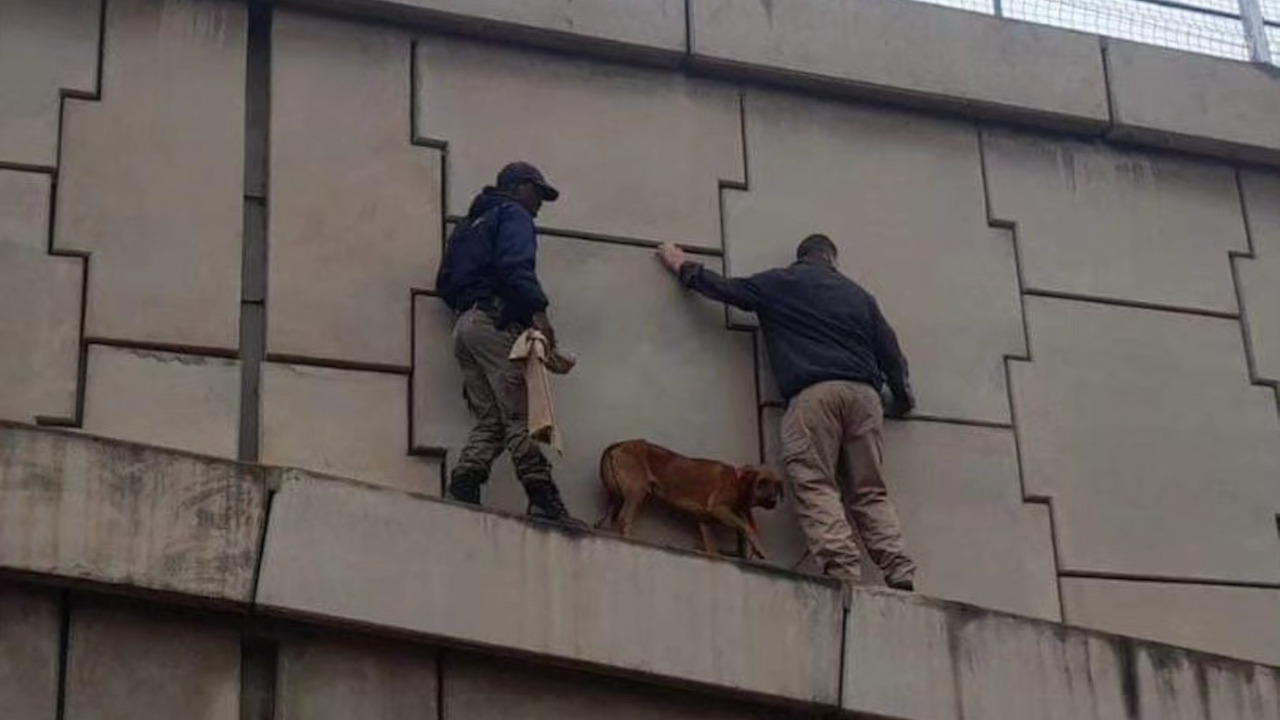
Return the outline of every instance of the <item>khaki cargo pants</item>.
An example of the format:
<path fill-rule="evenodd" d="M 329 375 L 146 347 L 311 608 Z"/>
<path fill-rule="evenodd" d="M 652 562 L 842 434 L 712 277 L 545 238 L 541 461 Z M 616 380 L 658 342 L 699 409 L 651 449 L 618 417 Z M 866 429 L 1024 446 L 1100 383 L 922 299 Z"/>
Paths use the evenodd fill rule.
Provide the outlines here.
<path fill-rule="evenodd" d="M 510 361 L 509 354 L 520 330 L 516 328 L 499 329 L 491 315 L 481 309 L 472 309 L 460 314 L 453 331 L 454 351 L 463 373 L 463 392 L 475 422 L 453 472 L 454 476 L 473 474 L 487 479 L 492 464 L 504 449 L 510 452 L 519 481 L 526 486 L 532 482 L 551 481 L 551 465 L 528 434 L 527 393 L 522 363 Z"/>
<path fill-rule="evenodd" d="M 871 558 L 887 577 L 904 578 L 914 574 L 915 565 L 905 552 L 899 519 L 887 492 L 882 475 L 883 406 L 879 395 L 869 384 L 835 381 L 815 384 L 791 399 L 783 419 L 781 431 L 785 468 L 796 498 L 796 511 L 810 550 L 825 574 L 853 582 L 860 580 L 860 551 L 854 536 L 860 537 Z"/>

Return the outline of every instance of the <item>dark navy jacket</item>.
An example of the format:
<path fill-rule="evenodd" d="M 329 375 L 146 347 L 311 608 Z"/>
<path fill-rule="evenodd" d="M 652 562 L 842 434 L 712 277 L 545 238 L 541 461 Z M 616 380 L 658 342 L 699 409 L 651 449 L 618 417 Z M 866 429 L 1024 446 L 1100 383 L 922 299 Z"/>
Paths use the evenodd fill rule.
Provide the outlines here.
<path fill-rule="evenodd" d="M 907 362 L 901 351 L 895 333 L 884 318 L 873 295 L 829 265 L 801 260 L 786 268 L 771 270 L 743 279 L 727 279 L 697 263 L 687 261 L 680 270 L 682 284 L 714 300 L 724 302 L 757 315 L 776 382 L 782 395 L 788 400 L 809 386 L 825 381 L 844 380 L 867 383 L 878 389 L 886 382 L 900 403 L 910 398 Z"/>
<path fill-rule="evenodd" d="M 449 237 L 437 277 L 436 291 L 455 312 L 462 312 L 476 305 L 500 308 L 499 326 L 505 327 L 510 324 L 529 325 L 531 316 L 546 309 L 548 301 L 536 276 L 537 239 L 532 215 L 510 195 L 487 188 L 472 201 L 467 218 L 458 225 Z"/>

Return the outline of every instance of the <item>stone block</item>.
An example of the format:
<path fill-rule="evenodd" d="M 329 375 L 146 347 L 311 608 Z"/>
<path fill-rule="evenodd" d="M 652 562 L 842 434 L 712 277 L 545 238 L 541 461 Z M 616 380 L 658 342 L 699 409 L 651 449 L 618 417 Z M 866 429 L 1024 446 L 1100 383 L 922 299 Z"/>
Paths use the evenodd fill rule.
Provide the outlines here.
<path fill-rule="evenodd" d="M 1204 580 L 1276 582 L 1280 577 L 1280 544 L 1274 519 L 1280 504 L 1280 448 L 1275 441 L 1280 431 L 1273 392 L 1249 384 L 1239 325 L 1235 320 L 1028 296 L 1026 303 L 1033 361 L 1012 363 L 1011 373 L 1027 495 L 1052 499 L 1061 569 Z"/>
<path fill-rule="evenodd" d="M 992 218 L 1016 223 L 1024 288 L 1110 299 L 1230 313 L 1238 310 L 1229 267 L 1228 253 L 1245 251 L 1247 243 L 1234 170 L 1227 165 L 1177 156 L 1117 149 L 1106 145 L 987 130 L 983 144 Z"/>
<path fill-rule="evenodd" d="M 0 162 L 47 167 L 56 165 L 61 97 L 63 91 L 88 95 L 96 91 L 101 0 L 7 0 L 0 8 L 0 97 L 4 98 L 4 106 L 0 110 Z"/>
<path fill-rule="evenodd" d="M 783 80 L 861 96 L 892 99 L 947 109 L 1086 128 L 1100 128 L 1108 120 L 1106 84 L 1098 37 L 929 5 L 905 4 L 888 0 L 793 0 L 744 3 L 733 0 L 691 0 L 691 48 L 696 62 L 748 76 Z"/>
<path fill-rule="evenodd" d="M 440 151 L 411 144 L 411 38 L 394 30 L 281 11 L 273 19 L 269 267 L 268 354 L 276 356 L 319 359 L 407 369 L 411 362 L 411 288 L 432 286 L 442 246 Z"/>
<path fill-rule="evenodd" d="M 1280 114 L 1280 78 L 1266 66 L 1162 48 L 1142 43 L 1108 40 L 1105 53 L 1112 101 L 1113 135 L 1119 138 L 1255 162 L 1280 163 L 1280 124 L 1274 121 Z"/>
<path fill-rule="evenodd" d="M 1274 669 L 1197 655 L 1174 648 L 1152 645 L 1138 645 L 1133 652 L 1133 666 L 1136 677 L 1136 699 L 1137 717 L 1142 720 L 1274 720 L 1280 712 L 1280 696 Z"/>
<path fill-rule="evenodd" d="M 462 373 L 454 354 L 452 334 L 455 317 L 452 311 L 438 297 L 418 295 L 414 298 L 415 346 L 413 378 L 413 444 L 415 448 L 437 452 L 452 449 L 455 454 L 464 445 L 472 423 L 467 404 L 462 392 Z"/>
<path fill-rule="evenodd" d="M 0 587 L 0 710 L 6 718 L 25 720 L 55 720 L 59 689 L 59 664 L 61 625 L 60 595 L 53 591 L 3 583 Z"/>
<path fill-rule="evenodd" d="M 269 363 L 263 365 L 262 390 L 262 463 L 298 467 L 427 494 L 440 494 L 439 462 L 435 459 L 409 456 L 409 378 L 402 375 Z"/>
<path fill-rule="evenodd" d="M 78 603 L 73 607 L 67 664 L 65 717 L 69 720 L 169 720 L 173 718 L 199 718 L 203 720 L 235 720 L 239 718 L 240 690 L 240 638 L 234 627 L 217 625 L 206 621 L 114 606 Z"/>
<path fill-rule="evenodd" d="M 827 233 L 838 245 L 842 270 L 875 294 L 909 358 L 921 414 L 1008 423 L 1009 419 L 1003 356 L 1025 352 L 1012 241 L 1006 231 L 987 227 L 977 135 L 972 125 L 901 113 L 769 93 L 748 95 L 746 125 L 752 165 L 769 171 L 753 173 L 750 191 L 725 193 L 727 263 L 733 275 L 743 276 L 792 262 L 796 245 L 811 232 Z"/>
<path fill-rule="evenodd" d="M 243 225 L 243 175 L 245 108 L 246 7 L 242 4 L 191 0 L 112 0 L 107 6 L 102 101 L 69 101 L 64 113 L 55 248 L 92 253 L 92 271 L 88 292 L 86 332 L 90 337 L 230 350 L 237 348 Z"/>
<path fill-rule="evenodd" d="M 1065 621 L 1113 633 L 1139 637 L 1280 667 L 1280 590 L 1275 589 L 1067 577 L 1061 579 Z"/>
<path fill-rule="evenodd" d="M 539 224 L 562 231 L 681 243 L 720 249 L 720 182 L 745 183 L 739 95 L 734 88 L 672 73 L 612 65 L 427 36 L 417 43 L 417 135 L 448 143 L 447 214 L 465 215 L 474 194 L 493 182 L 500 167 L 513 160 L 532 161 L 563 194 L 559 201 L 542 207 Z"/>
<path fill-rule="evenodd" d="M 443 661 L 443 720 L 500 720 L 516 717 L 526 720 L 585 720 L 604 717 L 632 720 L 781 720 L 802 717 L 782 710 L 747 705 L 743 703 L 709 698 L 699 695 L 658 690 L 619 680 L 463 654 L 451 654 Z"/>
<path fill-rule="evenodd" d="M 806 703 L 833 704 L 837 701 L 842 606 L 839 588 L 817 581 L 767 573 L 748 566 L 586 534 L 576 534 L 389 489 L 375 488 L 294 473 L 275 495 L 257 601 L 266 612 L 349 623 L 608 668 L 614 673 L 637 673 L 652 679 L 707 686 Z"/>
<path fill-rule="evenodd" d="M 88 349 L 83 429 L 91 434 L 231 459 L 237 458 L 241 383 L 239 362 L 231 359 L 94 345 Z"/>
<path fill-rule="evenodd" d="M 266 488 L 260 475 L 247 466 L 91 437 L 0 423 L 0 567 L 12 570 L 57 575 L 78 580 L 191 595 L 211 600 L 241 603 L 249 601 L 265 518 Z"/>
<path fill-rule="evenodd" d="M 69 420 L 75 417 L 79 356 L 80 308 L 83 289 L 83 268 L 81 259 L 48 255 L 50 175 L 0 170 L 0 308 L 6 308 L 0 315 L 0 371 L 0 418 L 29 421 L 41 416 Z"/>
<path fill-rule="evenodd" d="M 436 659 L 432 653 L 421 647 L 401 645 L 394 646 L 360 641 L 317 637 L 290 639 L 281 643 L 274 717 L 280 720 L 345 720 L 356 717 L 371 720 L 403 720 L 438 717 Z"/>
<path fill-rule="evenodd" d="M 1254 258 L 1237 260 L 1239 289 L 1254 367 L 1259 379 L 1270 382 L 1280 382 L 1280 174 L 1255 171 L 1241 171 L 1241 183 L 1245 201 Z"/>

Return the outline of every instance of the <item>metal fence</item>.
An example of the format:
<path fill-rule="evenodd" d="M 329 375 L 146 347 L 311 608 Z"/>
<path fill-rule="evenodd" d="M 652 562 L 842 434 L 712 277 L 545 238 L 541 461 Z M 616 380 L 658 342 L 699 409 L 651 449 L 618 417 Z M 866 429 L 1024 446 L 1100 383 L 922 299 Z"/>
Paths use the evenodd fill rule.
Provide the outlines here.
<path fill-rule="evenodd" d="M 1280 64 L 1280 0 L 920 0 L 925 2 L 1005 17 L 1237 60 Z"/>

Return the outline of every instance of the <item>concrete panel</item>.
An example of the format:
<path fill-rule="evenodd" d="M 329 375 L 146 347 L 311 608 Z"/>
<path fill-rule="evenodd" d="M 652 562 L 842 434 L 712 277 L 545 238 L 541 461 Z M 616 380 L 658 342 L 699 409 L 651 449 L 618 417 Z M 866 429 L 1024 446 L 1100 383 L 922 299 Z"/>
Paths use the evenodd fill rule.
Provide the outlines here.
<path fill-rule="evenodd" d="M 0 315 L 0 375 L 0 418 L 29 421 L 39 416 L 74 419 L 79 357 L 80 308 L 83 285 L 83 267 L 80 259 L 48 255 L 50 175 L 0 171 L 0 308 L 6 308 Z"/>
<path fill-rule="evenodd" d="M 1271 589 L 1078 578 L 1062 578 L 1065 621 L 1114 633 L 1140 637 L 1257 662 L 1280 666 L 1280 590 Z"/>
<path fill-rule="evenodd" d="M 467 404 L 462 392 L 462 374 L 454 353 L 452 337 L 454 314 L 438 297 L 418 296 L 414 298 L 415 345 L 413 381 L 413 444 L 416 449 L 447 450 L 451 448 L 455 454 L 464 444 L 472 423 Z"/>
<path fill-rule="evenodd" d="M 448 214 L 464 215 L 473 197 L 509 161 L 521 159 L 536 163 L 563 195 L 557 203 L 545 205 L 538 220 L 544 227 L 615 236 L 673 241 L 717 249 L 721 247 L 719 186 L 721 181 L 745 182 L 739 98 L 733 88 L 670 73 L 607 65 L 553 55 L 510 50 L 432 37 L 420 40 L 417 47 L 418 135 L 448 142 Z"/>
<path fill-rule="evenodd" d="M 102 102 L 71 101 L 65 108 L 55 247 L 93 253 L 85 332 L 90 336 L 206 348 L 234 349 L 238 346 L 243 189 L 246 10 L 242 4 L 191 0 L 112 0 L 107 7 Z"/>
<path fill-rule="evenodd" d="M 1026 302 L 1033 362 L 1011 365 L 1027 494 L 1053 499 L 1061 569 L 1197 579 L 1275 582 L 1280 576 L 1280 544 L 1274 519 L 1280 506 L 1280 446 L 1275 442 L 1280 433 L 1273 392 L 1249 384 L 1238 321 L 1045 298 L 1027 297 Z"/>
<path fill-rule="evenodd" d="M 240 369 L 238 360 L 91 345 L 88 351 L 83 429 L 91 434 L 233 459 L 237 456 L 240 395 Z"/>
<path fill-rule="evenodd" d="M 702 62 L 752 75 L 779 76 L 798 83 L 816 84 L 860 95 L 879 96 L 970 112 L 976 111 L 1081 127 L 1099 127 L 1108 120 L 1106 86 L 1099 41 L 1096 37 L 928 5 L 904 4 L 888 0 L 793 0 L 744 3 L 733 0 L 691 0 L 692 52 Z"/>
<path fill-rule="evenodd" d="M 262 478 L 251 467 L 84 436 L 0 423 L 0 565 L 7 569 L 56 575 L 102 583 L 188 594 L 221 601 L 242 602 L 249 600 L 265 516 L 266 492 Z"/>
<path fill-rule="evenodd" d="M 398 375 L 268 363 L 263 366 L 262 391 L 262 459 L 263 463 L 304 468 L 422 493 L 440 494 L 439 460 L 409 456 L 408 405 L 409 377 Z"/>
<path fill-rule="evenodd" d="M 725 194 L 727 258 L 733 274 L 743 276 L 791 262 L 796 245 L 811 232 L 826 232 L 840 248 L 842 269 L 877 296 L 910 361 L 921 414 L 1003 422 L 1010 420 L 1002 356 L 1024 352 L 1013 246 L 1007 233 L 987 226 L 977 137 L 973 126 L 902 113 L 853 107 L 763 92 L 747 97 L 747 132 L 752 166 L 767 169 L 753 174 L 750 191 Z"/>
<path fill-rule="evenodd" d="M 1241 171 L 1241 180 L 1247 211 L 1251 239 L 1255 258 L 1237 261 L 1238 279 L 1242 305 L 1255 370 L 1259 379 L 1280 383 L 1280 175 L 1249 171 Z"/>
<path fill-rule="evenodd" d="M 1154 144 L 1223 155 L 1253 162 L 1280 163 L 1280 124 L 1274 121 L 1280 114 L 1280 79 L 1265 66 L 1176 51 L 1144 44 L 1109 39 L 1106 54 L 1114 120 L 1113 135 Z"/>
<path fill-rule="evenodd" d="M 440 151 L 410 144 L 410 86 L 411 38 L 391 30 L 280 11 L 273 20 L 272 75 L 268 353 L 406 368 L 410 367 L 411 288 L 432 285 L 442 246 Z"/>
<path fill-rule="evenodd" d="M 67 671 L 65 717 L 69 720 L 170 720 L 174 718 L 197 718 L 201 720 L 235 720 L 239 717 L 240 637 L 232 626 L 217 626 L 204 621 L 161 615 L 141 609 L 78 604 L 73 608 Z"/>
<path fill-rule="evenodd" d="M 18 164 L 52 167 L 56 164 L 60 105 L 62 91 L 86 94 L 96 92 L 101 0 L 6 0 L 0 7 L 0 96 L 5 100 L 0 112 L 0 161 Z"/>
<path fill-rule="evenodd" d="M 435 657 L 426 649 L 413 646 L 392 646 L 363 642 L 316 638 L 284 641 L 280 647 L 278 679 L 275 701 L 275 720 L 344 720 L 357 717 L 372 720 L 405 720 L 437 717 L 437 670 Z"/>
<path fill-rule="evenodd" d="M 1166 155 L 1119 150 L 1105 145 L 1002 132 L 985 132 L 983 142 L 991 212 L 994 219 L 1015 222 L 1025 288 L 1221 312 L 1238 310 L 1227 254 L 1246 250 L 1247 243 L 1234 170 L 1226 165 Z"/>
<path fill-rule="evenodd" d="M 754 707 L 735 702 L 716 700 L 693 694 L 678 694 L 612 679 L 474 656 L 450 654 L 444 661 L 444 720 L 501 720 L 518 717 L 524 720 L 585 720 L 604 717 L 631 720 L 780 720 L 802 717 L 783 710 Z"/>
<path fill-rule="evenodd" d="M 55 720 L 58 696 L 59 664 L 61 624 L 59 594 L 54 591 L 5 584 L 0 586 L 0 711 L 5 717 L 26 720 Z"/>
<path fill-rule="evenodd" d="M 651 249 L 544 236 L 539 257 L 539 274 L 552 302 L 551 316 L 561 343 L 580 358 L 571 374 L 553 379 L 556 420 L 564 435 L 565 456 L 551 458 L 569 510 L 593 523 L 604 512 L 606 498 L 598 476 L 600 454 L 610 443 L 643 437 L 691 456 L 716 458 L 736 465 L 759 462 L 751 336 L 725 330 L 723 309 L 682 290 L 657 261 Z M 641 538 L 687 548 L 702 547 L 695 522 L 666 512 L 655 503 L 641 516 L 636 535 Z M 439 358 L 437 367 L 419 366 L 420 378 L 433 389 L 428 397 L 418 393 L 418 419 L 430 429 L 433 398 L 447 405 L 458 396 L 456 361 Z M 486 490 L 485 505 L 523 513 L 527 502 L 505 457 Z M 425 446 L 464 439 L 471 422 L 466 417 L 440 438 L 419 437 Z M 437 345 L 451 342 L 440 327 L 430 336 L 419 327 L 418 342 Z M 730 533 L 725 532 L 725 547 L 733 547 Z"/>
<path fill-rule="evenodd" d="M 264 610 L 360 624 L 589 664 L 684 683 L 713 686 L 808 703 L 835 704 L 837 695 L 842 607 L 837 587 L 791 576 L 775 575 L 747 566 L 590 535 L 578 535 L 490 513 L 397 492 L 294 473 L 275 495 L 257 601 Z"/>
<path fill-rule="evenodd" d="M 1137 646 L 1132 664 L 1136 675 L 1136 706 L 1140 720 L 1275 720 L 1280 714 L 1280 694 L 1274 669 L 1216 659 L 1162 646 Z"/>

